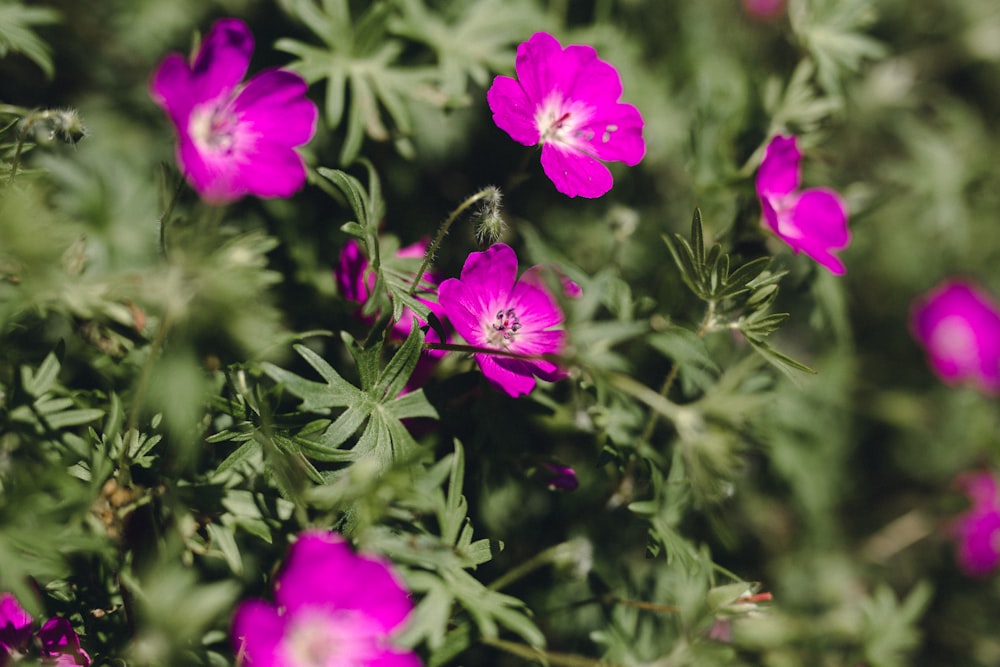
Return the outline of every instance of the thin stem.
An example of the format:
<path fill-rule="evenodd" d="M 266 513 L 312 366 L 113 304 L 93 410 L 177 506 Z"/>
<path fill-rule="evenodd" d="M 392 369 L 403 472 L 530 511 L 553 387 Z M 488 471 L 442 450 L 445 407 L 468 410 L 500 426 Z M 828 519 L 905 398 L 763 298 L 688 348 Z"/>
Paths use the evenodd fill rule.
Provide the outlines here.
<path fill-rule="evenodd" d="M 484 637 L 480 640 L 485 644 L 519 657 L 556 667 L 622 667 L 616 663 L 574 654 L 547 651 L 526 645 L 497 638 L 488 638 Z"/>
<path fill-rule="evenodd" d="M 538 569 L 547 565 L 561 561 L 565 561 L 569 557 L 575 556 L 579 549 L 577 541 L 567 541 L 545 549 L 521 564 L 508 571 L 489 584 L 488 588 L 492 590 L 500 590 L 517 581 Z"/>
<path fill-rule="evenodd" d="M 716 301 L 708 301 L 708 307 L 696 333 L 697 338 L 703 338 L 708 331 L 713 322 L 715 315 Z M 665 398 L 668 394 L 679 373 L 680 364 L 676 361 L 674 361 L 659 390 L 659 396 Z M 639 442 L 648 444 L 660 414 L 654 410 L 650 414 L 647 420 L 642 433 L 639 438 Z"/>
<path fill-rule="evenodd" d="M 409 291 L 410 296 L 415 294 L 425 273 L 449 229 L 462 213 L 478 202 L 489 197 L 497 196 L 498 190 L 493 185 L 480 190 L 463 201 L 449 216 L 441 226 L 434 240 L 426 251 L 423 261 L 416 274 Z"/>
<path fill-rule="evenodd" d="M 175 208 L 181 192 L 184 182 L 183 178 L 179 178 L 165 209 L 159 220 L 159 246 L 161 257 L 167 258 L 167 250 L 166 227 Z"/>
<path fill-rule="evenodd" d="M 445 351 L 462 352 L 473 354 L 486 354 L 525 360 L 543 360 L 556 362 L 562 358 L 559 355 L 549 354 L 523 354 L 495 348 L 487 348 L 463 344 L 441 343 L 425 342 L 423 345 L 424 349 Z"/>

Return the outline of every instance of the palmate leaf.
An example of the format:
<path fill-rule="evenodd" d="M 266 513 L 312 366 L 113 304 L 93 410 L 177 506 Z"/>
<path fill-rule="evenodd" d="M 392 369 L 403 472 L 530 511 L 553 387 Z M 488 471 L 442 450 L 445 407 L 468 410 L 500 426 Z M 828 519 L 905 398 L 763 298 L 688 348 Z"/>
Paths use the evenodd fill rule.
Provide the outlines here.
<path fill-rule="evenodd" d="M 27 7 L 17 2 L 0 2 L 0 57 L 4 57 L 11 52 L 21 53 L 37 65 L 49 80 L 53 77 L 54 69 L 50 47 L 38 37 L 34 30 L 34 26 L 47 25 L 59 22 L 59 13 L 51 9 L 38 7 Z"/>
<path fill-rule="evenodd" d="M 347 341 L 357 365 L 362 387 L 358 388 L 346 380 L 319 355 L 301 344 L 294 348 L 325 382 L 310 380 L 269 363 L 262 364 L 264 372 L 289 392 L 302 399 L 300 411 L 324 414 L 333 408 L 346 408 L 316 437 L 306 428 L 289 444 L 311 458 L 322 461 L 354 461 L 371 457 L 386 468 L 417 445 L 401 420 L 416 418 L 436 418 L 437 414 L 420 389 L 399 396 L 418 361 L 422 345 L 422 332 L 415 327 L 404 343 L 385 365 L 381 365 L 381 345 L 363 348 L 352 340 Z M 353 446 L 347 449 L 342 447 L 361 430 Z"/>
<path fill-rule="evenodd" d="M 400 0 L 399 5 L 401 16 L 390 19 L 389 28 L 394 33 L 425 44 L 434 51 L 438 60 L 437 78 L 447 104 L 455 104 L 465 97 L 470 81 L 483 89 L 489 84 L 491 73 L 507 71 L 515 59 L 515 45 L 539 28 L 545 18 L 533 4 L 521 1 L 497 0 L 478 0 L 456 3 L 458 8 L 452 17 L 433 12 L 420 0 Z"/>
<path fill-rule="evenodd" d="M 352 20 L 348 2 L 344 0 L 323 0 L 321 7 L 315 0 L 283 0 L 282 7 L 307 27 L 324 43 L 321 47 L 290 39 L 279 39 L 274 48 L 298 57 L 288 68 L 300 73 L 310 84 L 326 79 L 325 119 L 332 129 L 346 120 L 345 133 L 340 155 L 341 165 L 351 164 L 358 156 L 365 136 L 378 141 L 394 140 L 397 150 L 406 157 L 414 155 L 409 136 L 412 132 L 412 121 L 408 105 L 413 102 L 412 92 L 432 84 L 434 72 L 424 67 L 402 67 L 396 62 L 405 48 L 405 43 L 389 34 L 386 26 L 393 8 L 386 2 L 372 2 L 356 21 Z"/>
<path fill-rule="evenodd" d="M 846 74 L 857 71 L 864 60 L 879 58 L 887 52 L 885 45 L 860 31 L 874 23 L 877 17 L 874 3 L 870 0 L 793 0 L 789 5 L 789 17 L 793 30 L 816 62 L 818 83 L 827 93 L 838 94 L 841 89 L 841 81 Z"/>

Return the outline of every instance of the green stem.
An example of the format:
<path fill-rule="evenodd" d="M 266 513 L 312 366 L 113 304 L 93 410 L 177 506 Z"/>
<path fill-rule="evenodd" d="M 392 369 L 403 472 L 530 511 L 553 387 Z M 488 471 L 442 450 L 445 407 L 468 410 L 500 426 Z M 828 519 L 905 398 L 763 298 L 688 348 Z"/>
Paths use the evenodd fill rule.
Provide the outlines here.
<path fill-rule="evenodd" d="M 485 644 L 522 658 L 556 667 L 621 667 L 616 663 L 574 654 L 547 651 L 526 645 L 497 638 L 488 638 L 484 637 L 480 640 Z"/>
<path fill-rule="evenodd" d="M 543 360 L 556 362 L 562 358 L 559 355 L 549 354 L 523 354 L 500 349 L 479 347 L 465 344 L 439 343 L 435 343 L 425 342 L 423 345 L 424 349 L 458 352 L 463 352 L 473 354 L 486 354 L 525 360 Z"/>
<path fill-rule="evenodd" d="M 502 589 L 526 576 L 536 570 L 553 563 L 573 559 L 579 550 L 578 542 L 572 540 L 555 545 L 544 550 L 500 576 L 488 585 L 489 589 L 497 591 Z"/>
<path fill-rule="evenodd" d="M 416 274 L 409 291 L 410 296 L 415 294 L 425 273 L 449 229 L 462 213 L 479 201 L 498 194 L 497 187 L 489 186 L 475 193 L 462 202 L 449 216 L 441 226 L 434 240 L 428 248 L 422 263 Z"/>
<path fill-rule="evenodd" d="M 714 320 L 716 305 L 716 301 L 708 301 L 708 307 L 696 333 L 697 338 L 703 338 L 708 331 Z M 665 399 L 669 392 L 679 373 L 679 364 L 676 360 L 672 365 L 659 390 L 659 396 Z M 644 444 L 648 444 L 660 414 L 655 410 L 650 413 L 638 442 Z"/>

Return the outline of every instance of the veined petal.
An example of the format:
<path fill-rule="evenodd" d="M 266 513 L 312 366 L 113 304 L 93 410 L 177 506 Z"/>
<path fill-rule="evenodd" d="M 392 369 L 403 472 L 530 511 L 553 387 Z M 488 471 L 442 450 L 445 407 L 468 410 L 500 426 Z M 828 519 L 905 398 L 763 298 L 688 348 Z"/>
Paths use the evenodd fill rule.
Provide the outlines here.
<path fill-rule="evenodd" d="M 557 145 L 547 143 L 542 147 L 541 162 L 544 172 L 552 181 L 558 191 L 571 197 L 580 196 L 587 198 L 597 198 L 608 192 L 613 184 L 613 178 L 608 168 L 594 157 L 581 153 L 567 150 Z"/>
<path fill-rule="evenodd" d="M 766 198 L 783 197 L 797 190 L 801 181 L 800 162 L 802 153 L 798 150 L 796 137 L 778 135 L 773 138 L 765 150 L 765 155 L 757 173 L 756 182 L 756 189 L 759 197 Z"/>
<path fill-rule="evenodd" d="M 559 307 L 553 298 L 543 287 L 527 283 L 522 280 L 517 283 L 511 294 L 509 305 L 517 311 L 521 326 L 521 333 L 536 332 L 561 324 L 563 320 L 563 315 Z"/>
<path fill-rule="evenodd" d="M 517 260 L 515 252 L 506 244 L 498 243 L 483 251 L 469 254 L 461 272 L 461 281 L 469 286 L 483 306 L 483 313 L 487 312 L 496 301 L 504 301 L 509 297 L 517 278 Z"/>
<path fill-rule="evenodd" d="M 529 99 L 521 85 L 515 80 L 506 76 L 497 76 L 487 93 L 487 101 L 492 112 L 495 124 L 517 142 L 527 146 L 537 145 L 540 139 L 540 133 L 535 121 L 537 103 Z"/>
<path fill-rule="evenodd" d="M 217 21 L 205 36 L 191 67 L 193 104 L 214 99 L 235 89 L 245 77 L 254 48 L 254 40 L 248 27 L 241 19 L 230 18 Z"/>
<path fill-rule="evenodd" d="M 236 98 L 233 104 L 233 110 L 238 116 L 240 125 L 247 131 L 265 137 L 271 142 L 293 147 L 307 143 L 315 133 L 318 111 L 316 105 L 306 97 L 307 83 L 297 74 L 284 70 L 269 70 L 254 76 Z"/>
<path fill-rule="evenodd" d="M 620 161 L 630 166 L 638 164 L 644 156 L 646 148 L 642 133 L 644 122 L 637 108 L 629 104 L 615 103 L 596 107 L 593 118 L 589 121 L 584 129 L 592 135 L 589 144 L 594 155 L 602 161 Z"/>
<path fill-rule="evenodd" d="M 485 378 L 496 388 L 515 398 L 529 394 L 534 388 L 536 381 L 532 373 L 534 369 L 533 365 L 521 360 L 484 354 L 476 354 L 475 357 Z"/>

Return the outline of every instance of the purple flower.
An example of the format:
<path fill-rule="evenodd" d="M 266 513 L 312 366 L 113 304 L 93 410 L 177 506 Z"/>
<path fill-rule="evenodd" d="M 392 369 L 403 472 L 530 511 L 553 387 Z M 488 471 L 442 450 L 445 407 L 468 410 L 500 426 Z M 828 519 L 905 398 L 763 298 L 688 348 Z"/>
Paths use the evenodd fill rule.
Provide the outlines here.
<path fill-rule="evenodd" d="M 487 352 L 476 353 L 475 357 L 484 375 L 493 386 L 514 397 L 528 394 L 535 386 L 535 376 L 549 381 L 559 379 L 565 375 L 556 364 L 541 358 L 541 355 L 558 354 L 564 346 L 565 330 L 555 328 L 563 323 L 563 315 L 555 300 L 542 285 L 534 280 L 517 280 L 517 259 L 513 250 L 505 244 L 495 244 L 485 251 L 471 253 L 466 260 L 459 279 L 452 278 L 444 281 L 439 287 L 439 303 L 457 332 L 472 346 L 523 355 L 539 355 L 538 359 L 527 359 L 491 354 Z"/>
<path fill-rule="evenodd" d="M 1000 307 L 986 293 L 970 282 L 951 279 L 943 282 L 913 305 L 910 326 L 913 335 L 925 347 L 932 368 L 943 381 L 951 385 L 967 382 L 976 385 L 984 392 L 994 394 L 1000 392 Z"/>
<path fill-rule="evenodd" d="M 573 491 L 577 489 L 579 485 L 579 481 L 573 468 L 554 461 L 541 461 L 538 466 L 538 475 L 545 483 L 548 489 L 552 491 Z"/>
<path fill-rule="evenodd" d="M 742 5 L 745 12 L 756 19 L 765 20 L 769 20 L 774 19 L 783 14 L 785 11 L 786 0 L 742 0 Z"/>
<path fill-rule="evenodd" d="M 970 509 L 952 521 L 949 527 L 951 536 L 956 540 L 956 557 L 960 568 L 966 573 L 973 576 L 983 576 L 994 570 L 1000 562 L 1000 507 L 997 480 L 993 473 L 985 471 L 965 472 L 956 478 L 956 484 L 970 499 Z"/>
<path fill-rule="evenodd" d="M 517 77 L 497 76 L 486 96 L 495 123 L 516 141 L 527 146 L 542 144 L 541 161 L 544 171 L 559 191 L 569 196 L 598 197 L 609 191 L 613 183 L 612 175 L 602 161 L 621 161 L 631 166 L 638 164 L 645 154 L 645 144 L 642 136 L 643 120 L 636 107 L 618 102 L 622 91 L 619 75 L 612 65 L 599 59 L 593 47 L 574 44 L 565 48 L 550 34 L 539 32 L 518 47 L 515 65 Z"/>
<path fill-rule="evenodd" d="M 417 667 L 421 664 L 416 654 L 393 647 L 389 636 L 404 624 L 413 608 L 413 602 L 388 563 L 379 557 L 356 555 L 340 535 L 328 531 L 313 530 L 304 532 L 292 546 L 275 584 L 275 606 L 260 600 L 246 601 L 238 608 L 233 621 L 233 636 L 237 652 L 248 667 Z"/>
<path fill-rule="evenodd" d="M 768 227 L 797 253 L 801 251 L 838 276 L 845 273 L 845 266 L 832 252 L 848 247 L 850 235 L 847 225 L 847 207 L 842 198 L 833 190 L 822 188 L 799 189 L 801 178 L 800 162 L 801 156 L 795 136 L 774 136 L 767 148 L 756 177 L 756 190 L 762 204 L 764 220 Z"/>
<path fill-rule="evenodd" d="M 203 199 L 211 203 L 231 202 L 249 194 L 261 197 L 288 197 L 303 186 L 306 176 L 305 164 L 294 148 L 308 142 L 314 135 L 318 113 L 316 105 L 305 97 L 307 85 L 299 75 L 280 69 L 261 72 L 243 84 L 254 46 L 253 38 L 246 24 L 237 19 L 221 19 L 212 26 L 190 63 L 180 53 L 172 53 L 165 58 L 153 76 L 150 88 L 152 99 L 167 112 L 178 133 L 177 160 L 186 178 Z"/>
<path fill-rule="evenodd" d="M 0 664 L 6 664 L 10 655 L 24 656 L 31 650 L 31 641 L 33 636 L 37 639 L 43 664 L 61 667 L 88 666 L 92 663 L 89 655 L 81 648 L 78 636 L 67 619 L 57 617 L 47 620 L 36 634 L 32 630 L 33 619 L 20 605 L 11 593 L 2 593 L 0 597 Z"/>

